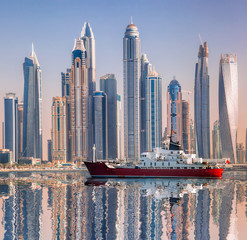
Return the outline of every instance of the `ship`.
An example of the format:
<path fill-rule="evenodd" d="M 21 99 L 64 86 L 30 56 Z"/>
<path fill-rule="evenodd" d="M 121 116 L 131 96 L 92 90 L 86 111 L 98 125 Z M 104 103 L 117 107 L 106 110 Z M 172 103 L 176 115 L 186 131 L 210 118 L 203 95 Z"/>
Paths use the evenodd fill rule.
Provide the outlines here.
<path fill-rule="evenodd" d="M 215 162 L 211 161 L 211 162 L 206 161 L 201 158 L 197 158 L 195 154 L 186 154 L 183 150 L 178 142 L 174 142 L 170 138 L 169 147 L 159 147 L 155 148 L 150 152 L 144 152 L 142 153 L 138 162 L 130 162 L 122 163 L 106 161 L 107 160 L 96 161 L 95 156 L 95 145 L 93 149 L 94 153 L 92 162 L 86 160 L 84 163 L 90 173 L 91 177 L 96 178 L 162 178 L 166 177 L 199 178 L 221 178 L 223 173 L 223 164 L 219 164 Z"/>

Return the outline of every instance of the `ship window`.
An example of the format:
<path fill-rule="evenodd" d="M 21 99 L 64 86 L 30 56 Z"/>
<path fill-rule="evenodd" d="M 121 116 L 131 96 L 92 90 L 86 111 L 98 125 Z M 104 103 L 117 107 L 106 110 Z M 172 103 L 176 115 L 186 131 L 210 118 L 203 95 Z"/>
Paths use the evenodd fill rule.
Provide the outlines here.
<path fill-rule="evenodd" d="M 184 169 L 187 169 L 187 167 L 184 167 Z"/>
<path fill-rule="evenodd" d="M 199 167 L 199 169 L 202 169 L 202 167 Z"/>
<path fill-rule="evenodd" d="M 156 166 L 156 163 L 153 164 Z"/>
<path fill-rule="evenodd" d="M 144 165 L 145 167 L 145 162 Z"/>
<path fill-rule="evenodd" d="M 150 166 L 152 166 L 152 163 L 150 163 Z"/>
<path fill-rule="evenodd" d="M 168 166 L 170 166 L 170 163 L 168 163 Z"/>
<path fill-rule="evenodd" d="M 177 169 L 180 169 L 180 167 L 177 167 Z"/>
<path fill-rule="evenodd" d="M 195 167 L 191 167 L 191 169 L 195 169 Z"/>
<path fill-rule="evenodd" d="M 164 163 L 162 163 L 162 166 L 164 166 Z"/>
<path fill-rule="evenodd" d="M 173 154 L 173 151 L 171 151 L 171 154 Z"/>
<path fill-rule="evenodd" d="M 173 167 L 170 167 L 170 169 L 173 169 Z"/>

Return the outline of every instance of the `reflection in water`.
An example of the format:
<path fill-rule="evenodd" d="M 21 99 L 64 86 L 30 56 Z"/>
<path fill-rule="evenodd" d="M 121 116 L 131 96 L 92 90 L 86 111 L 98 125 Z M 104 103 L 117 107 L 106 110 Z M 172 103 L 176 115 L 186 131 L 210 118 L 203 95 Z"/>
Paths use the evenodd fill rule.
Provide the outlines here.
<path fill-rule="evenodd" d="M 87 172 L 80 173 L 24 173 L 0 175 L 0 239 L 138 239 L 242 239 L 241 230 L 247 228 L 247 202 L 247 172 L 226 172 L 223 179 L 118 179 L 87 179 Z"/>

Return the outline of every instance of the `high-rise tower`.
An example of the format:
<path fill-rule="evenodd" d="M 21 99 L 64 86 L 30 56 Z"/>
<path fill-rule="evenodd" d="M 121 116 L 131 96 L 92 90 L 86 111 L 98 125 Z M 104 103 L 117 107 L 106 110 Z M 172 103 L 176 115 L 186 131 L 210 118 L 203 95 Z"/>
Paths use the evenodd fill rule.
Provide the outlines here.
<path fill-rule="evenodd" d="M 174 78 L 170 83 L 168 87 L 167 96 L 167 131 L 169 135 L 172 135 L 172 140 L 174 141 L 178 141 L 181 145 L 182 143 L 182 99 L 181 86 L 178 81 Z"/>
<path fill-rule="evenodd" d="M 67 69 L 66 73 L 61 73 L 62 92 L 62 97 L 65 97 L 66 99 L 66 142 L 67 146 L 66 147 L 67 151 L 66 155 L 67 162 L 71 162 L 72 158 L 72 140 L 71 121 L 71 77 L 71 69 Z"/>
<path fill-rule="evenodd" d="M 11 161 L 13 162 L 17 162 L 18 160 L 18 108 L 18 99 L 15 95 L 14 93 L 7 93 L 4 99 L 4 129 L 5 127 L 4 134 L 4 144 L 5 144 L 4 148 L 9 150 L 12 151 L 12 157 Z"/>
<path fill-rule="evenodd" d="M 97 160 L 108 159 L 108 139 L 107 118 L 107 105 L 108 107 L 107 100 L 107 94 L 102 91 L 96 91 L 94 92 L 93 101 L 93 116 L 94 136 L 94 142 L 96 149 L 96 158 Z"/>
<path fill-rule="evenodd" d="M 54 97 L 52 101 L 52 130 L 51 134 L 52 138 L 51 140 L 52 144 L 52 159 L 53 163 L 66 163 L 67 159 L 67 146 L 66 139 L 67 141 L 66 135 L 67 137 L 66 130 L 66 102 L 66 98 L 64 97 Z"/>
<path fill-rule="evenodd" d="M 183 148 L 185 152 L 186 153 L 190 153 L 190 120 L 189 116 L 190 117 L 189 113 L 190 109 L 189 102 L 185 100 L 182 100 L 182 142 Z"/>
<path fill-rule="evenodd" d="M 100 78 L 100 91 L 104 91 L 107 96 L 107 120 L 108 140 L 108 158 L 111 159 L 116 159 L 117 157 L 118 148 L 117 133 L 117 82 L 116 78 L 114 74 L 106 74 Z"/>
<path fill-rule="evenodd" d="M 139 33 L 137 27 L 131 22 L 126 28 L 125 34 L 123 40 L 123 66 L 124 88 L 124 139 L 125 153 L 125 157 L 127 161 L 137 161 L 140 156 L 140 42 Z"/>
<path fill-rule="evenodd" d="M 88 112 L 87 116 L 88 120 L 88 155 L 88 159 L 92 159 L 93 135 L 93 114 L 92 109 L 93 109 L 92 105 L 93 99 L 93 93 L 96 89 L 96 78 L 95 57 L 95 41 L 93 32 L 91 27 L 89 23 L 85 22 L 82 29 L 80 38 L 83 42 L 86 50 L 86 56 L 87 60 L 86 62 L 88 85 Z"/>
<path fill-rule="evenodd" d="M 220 130 L 222 150 L 222 157 L 226 158 L 230 158 L 231 163 L 237 163 L 236 154 L 237 135 L 238 119 L 238 80 L 237 59 L 236 55 L 232 54 L 226 54 L 221 56 L 220 62 L 219 77 L 219 114 Z"/>
<path fill-rule="evenodd" d="M 140 129 L 141 127 L 140 140 L 140 146 L 141 152 L 143 152 L 147 150 L 146 147 L 146 114 L 145 99 L 146 85 L 146 80 L 147 76 L 151 71 L 152 66 L 148 60 L 146 54 L 142 54 L 141 61 L 141 79 L 140 83 L 141 93 L 141 99 L 140 103 L 141 111 L 141 122 Z"/>
<path fill-rule="evenodd" d="M 71 114 L 70 118 L 71 124 L 72 148 L 72 160 L 75 162 L 80 162 L 87 159 L 88 145 L 88 84 L 87 79 L 86 56 L 86 50 L 84 46 L 84 42 L 80 39 L 76 39 L 74 47 L 72 53 L 71 80 Z"/>
<path fill-rule="evenodd" d="M 24 92 L 23 115 L 23 157 L 31 157 L 38 158 L 42 159 L 42 98 L 41 75 L 41 69 L 36 55 L 32 46 L 32 51 L 30 57 L 26 57 L 23 65 L 24 75 Z"/>
<path fill-rule="evenodd" d="M 18 134 L 18 158 L 22 157 L 23 145 L 23 102 L 19 102 L 18 105 L 18 132 L 17 136 Z"/>
<path fill-rule="evenodd" d="M 208 63 L 208 49 L 207 42 L 204 42 L 204 45 L 200 45 L 198 56 L 198 63 L 196 63 L 195 75 L 194 98 L 194 107 L 195 129 L 196 139 L 198 156 L 204 158 L 210 158 L 210 120 L 209 97 L 209 86 Z"/>
<path fill-rule="evenodd" d="M 151 151 L 156 147 L 160 147 L 161 143 L 162 125 L 162 80 L 160 76 L 156 71 L 151 71 L 147 76 L 145 82 L 145 114 L 146 112 L 145 121 L 146 121 L 145 126 L 145 131 L 146 141 L 145 143 L 146 147 L 146 151 Z"/>
<path fill-rule="evenodd" d="M 117 138 L 118 154 L 118 159 L 122 159 L 122 110 L 121 97 L 118 93 L 117 95 Z"/>

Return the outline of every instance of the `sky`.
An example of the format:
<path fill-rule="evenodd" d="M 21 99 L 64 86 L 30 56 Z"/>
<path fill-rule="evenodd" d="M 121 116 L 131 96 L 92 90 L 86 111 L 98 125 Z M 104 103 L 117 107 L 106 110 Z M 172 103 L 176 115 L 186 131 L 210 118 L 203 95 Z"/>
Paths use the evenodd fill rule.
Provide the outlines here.
<path fill-rule="evenodd" d="M 115 73 L 118 81 L 118 91 L 122 93 L 123 81 L 123 71 L 122 54 L 123 38 L 126 26 L 130 23 L 131 16 L 139 31 L 141 42 L 141 52 L 146 53 L 149 60 L 163 79 L 163 98 L 166 99 L 167 86 L 174 76 L 180 82 L 182 89 L 193 92 L 194 84 L 195 67 L 200 41 L 198 35 L 200 34 L 202 41 L 207 41 L 209 49 L 210 101 L 210 117 L 211 129 L 214 121 L 218 119 L 218 82 L 220 54 L 231 53 L 236 53 L 238 58 L 239 88 L 239 117 L 238 142 L 244 142 L 247 125 L 247 109 L 245 105 L 245 93 L 247 89 L 247 83 L 246 79 L 247 73 L 247 49 L 246 45 L 247 39 L 247 2 L 243 0 L 232 1 L 228 0 L 209 0 L 205 1 L 199 0 L 138 0 L 134 1 L 98 0 L 87 1 L 81 0 L 9 0 L 0 2 L 0 110 L 0 122 L 3 122 L 3 98 L 7 92 L 14 92 L 22 101 L 24 84 L 23 71 L 24 58 L 30 55 L 32 42 L 42 70 L 43 106 L 43 135 L 44 159 L 47 159 L 47 141 L 51 136 L 51 111 L 52 97 L 61 96 L 61 73 L 71 66 L 71 53 L 74 43 L 74 39 L 79 37 L 84 21 L 89 22 L 94 33 L 96 46 L 96 74 L 97 80 L 107 73 Z M 193 119 L 193 93 L 189 95 L 184 93 L 183 97 L 190 100 L 191 106 L 191 116 Z M 165 127 L 166 121 L 166 101 L 163 101 L 163 121 Z M 0 134 L 2 130 L 0 126 Z"/>

